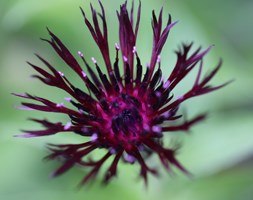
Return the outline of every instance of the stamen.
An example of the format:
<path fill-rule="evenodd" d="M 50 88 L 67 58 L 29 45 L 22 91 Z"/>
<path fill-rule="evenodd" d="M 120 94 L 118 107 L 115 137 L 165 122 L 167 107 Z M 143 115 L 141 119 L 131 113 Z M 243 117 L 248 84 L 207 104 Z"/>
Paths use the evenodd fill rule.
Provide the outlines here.
<path fill-rule="evenodd" d="M 84 127 L 80 130 L 84 133 L 87 133 L 88 132 L 88 128 L 86 127 Z"/>
<path fill-rule="evenodd" d="M 109 148 L 109 152 L 112 154 L 116 154 L 117 151 L 113 148 Z"/>
<path fill-rule="evenodd" d="M 164 82 L 165 79 L 163 75 L 161 78 L 162 83 L 163 82 Z"/>
<path fill-rule="evenodd" d="M 184 95 L 180 95 L 182 96 L 179 96 L 175 99 L 179 100 L 179 101 L 184 99 Z"/>
<path fill-rule="evenodd" d="M 91 137 L 91 141 L 94 142 L 96 141 L 98 137 L 97 133 L 93 133 Z"/>
<path fill-rule="evenodd" d="M 155 92 L 155 94 L 157 97 L 161 97 L 162 95 L 160 91 L 156 91 L 158 92 Z"/>
<path fill-rule="evenodd" d="M 139 145 L 138 148 L 139 151 L 144 151 L 145 149 L 143 145 Z"/>
<path fill-rule="evenodd" d="M 115 42 L 115 46 L 116 50 L 120 50 L 120 47 L 117 42 L 116 44 Z"/>
<path fill-rule="evenodd" d="M 85 111 L 82 109 L 78 109 L 79 113 L 81 114 L 85 114 Z"/>
<path fill-rule="evenodd" d="M 161 128 L 160 126 L 152 126 L 152 131 L 156 133 L 160 133 L 162 129 Z"/>
<path fill-rule="evenodd" d="M 146 131 L 150 131 L 150 126 L 149 125 L 145 123 L 143 126 L 143 129 Z"/>
<path fill-rule="evenodd" d="M 168 80 L 163 84 L 163 88 L 166 89 L 170 86 L 170 81 Z"/>
<path fill-rule="evenodd" d="M 132 163 L 134 163 L 136 159 L 134 159 L 136 158 L 128 154 L 126 154 L 125 156 L 124 154 L 124 158 L 127 162 Z"/>
<path fill-rule="evenodd" d="M 65 126 L 64 125 L 64 130 L 68 130 L 72 125 L 72 123 L 71 122 L 67 122 Z"/>
<path fill-rule="evenodd" d="M 97 62 L 95 58 L 93 57 L 91 58 L 93 63 L 96 64 L 97 64 Z"/>
<path fill-rule="evenodd" d="M 82 75 L 85 79 L 87 76 L 87 74 L 83 71 L 82 70 Z"/>
<path fill-rule="evenodd" d="M 79 56 L 83 58 L 84 56 L 82 52 L 80 51 L 78 51 Z"/>
<path fill-rule="evenodd" d="M 161 56 L 159 54 L 157 57 L 157 63 L 160 64 L 161 60 Z"/>
<path fill-rule="evenodd" d="M 57 107 L 60 108 L 58 107 L 63 107 L 64 105 L 63 101 L 62 103 L 60 103 L 56 104 L 56 108 Z"/>
<path fill-rule="evenodd" d="M 72 98 L 71 100 L 71 97 L 65 97 L 64 99 L 69 102 L 71 102 Z"/>
<path fill-rule="evenodd" d="M 163 114 L 163 115 L 165 119 L 168 119 L 171 115 L 170 111 L 166 112 Z"/>
<path fill-rule="evenodd" d="M 64 77 L 64 73 L 60 71 L 58 71 L 59 75 L 63 77 Z"/>
<path fill-rule="evenodd" d="M 125 56 L 123 56 L 124 63 L 125 62 L 129 61 L 127 60 L 129 59 Z"/>
<path fill-rule="evenodd" d="M 136 52 L 136 46 L 134 46 L 132 52 L 134 55 Z"/>

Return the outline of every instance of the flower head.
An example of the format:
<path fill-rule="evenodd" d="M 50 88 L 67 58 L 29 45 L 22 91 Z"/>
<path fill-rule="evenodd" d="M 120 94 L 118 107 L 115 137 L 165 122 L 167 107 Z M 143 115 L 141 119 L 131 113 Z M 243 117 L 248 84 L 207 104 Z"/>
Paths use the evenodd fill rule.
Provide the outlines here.
<path fill-rule="evenodd" d="M 51 159 L 62 157 L 66 160 L 53 174 L 57 176 L 65 172 L 77 164 L 92 170 L 81 181 L 82 185 L 95 177 L 103 164 L 112 156 L 112 161 L 104 177 L 106 183 L 117 174 L 117 166 L 121 159 L 127 163 L 138 163 L 140 167 L 140 176 L 147 182 L 148 172 L 157 176 L 158 171 L 147 165 L 145 159 L 151 155 L 156 154 L 165 168 L 169 171 L 173 165 L 182 171 L 187 173 L 186 169 L 179 163 L 175 156 L 177 148 L 168 148 L 163 145 L 163 139 L 168 132 L 179 131 L 186 131 L 194 124 L 204 119 L 206 115 L 200 115 L 190 120 L 178 120 L 183 116 L 177 113 L 180 104 L 190 98 L 208 93 L 218 89 L 227 84 L 214 87 L 208 84 L 221 66 L 221 62 L 208 74 L 203 78 L 201 78 L 203 63 L 203 58 L 209 51 L 211 47 L 204 50 L 197 49 L 191 53 L 192 44 L 183 44 L 181 49 L 176 52 L 177 61 L 170 75 L 166 77 L 162 74 L 160 54 L 172 27 L 176 24 L 169 15 L 166 25 L 162 29 L 162 8 L 158 17 L 153 10 L 152 17 L 153 45 L 151 58 L 147 66 L 143 67 L 137 52 L 136 43 L 141 13 L 141 2 L 138 7 L 136 22 L 134 22 L 134 5 L 129 13 L 126 1 L 117 13 L 119 24 L 119 44 L 115 44 L 116 57 L 113 62 L 109 54 L 108 34 L 104 8 L 100 0 L 101 13 L 97 13 L 91 4 L 92 20 L 94 25 L 87 19 L 83 10 L 81 9 L 85 23 L 101 52 L 107 71 L 103 73 L 98 62 L 92 57 L 92 64 L 86 60 L 82 52 L 77 52 L 83 63 L 79 63 L 73 55 L 57 36 L 48 29 L 51 39 L 42 39 L 48 42 L 67 65 L 81 78 L 87 89 L 85 92 L 70 82 L 67 76 L 53 67 L 50 63 L 40 56 L 36 55 L 51 72 L 46 71 L 41 67 L 28 62 L 40 75 L 33 75 L 47 85 L 62 89 L 71 97 L 64 98 L 73 105 L 75 109 L 66 107 L 63 103 L 56 103 L 41 97 L 25 94 L 14 94 L 20 97 L 33 100 L 39 103 L 22 103 L 21 108 L 46 112 L 60 113 L 69 116 L 70 122 L 64 124 L 60 122 L 54 123 L 47 120 L 31 119 L 44 126 L 44 130 L 26 130 L 24 134 L 18 137 L 33 137 L 53 135 L 62 132 L 71 132 L 89 139 L 79 144 L 50 144 L 49 149 L 53 152 L 46 158 Z M 173 90 L 195 66 L 200 66 L 195 81 L 188 91 L 177 98 L 173 98 Z M 99 160 L 95 161 L 86 157 L 99 148 L 105 149 L 105 154 Z M 99 24 L 98 15 L 102 19 Z M 85 71 L 81 65 L 85 66 Z M 166 123 L 170 121 L 176 123 Z"/>

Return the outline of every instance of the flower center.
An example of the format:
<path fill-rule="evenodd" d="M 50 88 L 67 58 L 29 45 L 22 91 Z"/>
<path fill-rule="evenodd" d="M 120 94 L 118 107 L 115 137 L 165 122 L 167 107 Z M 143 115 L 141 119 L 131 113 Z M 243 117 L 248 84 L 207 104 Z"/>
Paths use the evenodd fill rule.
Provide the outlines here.
<path fill-rule="evenodd" d="M 135 107 L 132 107 L 132 108 L 120 110 L 118 114 L 112 118 L 111 126 L 114 133 L 117 134 L 121 132 L 128 135 L 131 133 L 134 135 L 138 134 L 141 130 L 141 126 L 142 118 L 138 111 Z"/>
<path fill-rule="evenodd" d="M 111 102 L 109 107 L 111 111 L 111 128 L 115 135 L 116 134 L 122 134 L 130 136 L 130 135 L 135 136 L 141 133 L 142 131 L 142 120 L 143 120 L 141 115 L 140 112 L 141 105 L 139 101 L 134 97 L 124 93 L 123 93 L 118 97 L 116 98 Z"/>
<path fill-rule="evenodd" d="M 100 130 L 102 127 L 104 133 L 106 128 L 107 135 L 103 135 L 107 138 L 110 138 L 111 142 L 117 144 L 124 143 L 129 143 L 139 141 L 140 137 L 143 136 L 148 125 L 148 121 L 146 109 L 146 104 L 142 102 L 135 97 L 131 95 L 125 93 L 121 93 L 120 95 L 108 97 L 104 103 L 108 109 L 103 111 L 101 114 L 103 119 L 103 126 L 100 126 Z"/>

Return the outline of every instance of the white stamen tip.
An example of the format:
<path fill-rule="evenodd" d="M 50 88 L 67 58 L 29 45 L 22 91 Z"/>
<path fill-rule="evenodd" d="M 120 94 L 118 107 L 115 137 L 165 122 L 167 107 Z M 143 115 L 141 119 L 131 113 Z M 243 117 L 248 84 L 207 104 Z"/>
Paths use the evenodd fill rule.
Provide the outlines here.
<path fill-rule="evenodd" d="M 116 150 L 114 148 L 110 148 L 109 151 L 111 154 L 116 154 Z"/>
<path fill-rule="evenodd" d="M 120 48 L 118 44 L 119 43 L 115 43 L 115 48 L 118 50 L 120 50 Z"/>
<path fill-rule="evenodd" d="M 132 163 L 136 160 L 135 157 L 128 154 L 127 153 L 124 157 L 127 162 Z"/>
<path fill-rule="evenodd" d="M 172 114 L 168 111 L 169 112 L 165 112 L 163 115 L 165 119 L 166 117 L 166 119 L 170 117 L 171 115 Z"/>
<path fill-rule="evenodd" d="M 165 89 L 169 87 L 170 85 L 170 81 L 168 79 L 163 85 L 164 90 Z"/>
<path fill-rule="evenodd" d="M 64 130 L 68 130 L 72 125 L 72 123 L 71 122 L 67 122 L 65 126 L 64 125 Z"/>
<path fill-rule="evenodd" d="M 160 63 L 161 61 L 161 56 L 159 54 L 157 58 L 157 63 Z"/>
<path fill-rule="evenodd" d="M 161 127 L 159 126 L 153 126 L 152 129 L 152 131 L 157 133 L 161 132 Z"/>
<path fill-rule="evenodd" d="M 88 132 L 88 128 L 86 127 L 84 127 L 80 130 L 84 133 L 87 133 Z"/>
<path fill-rule="evenodd" d="M 163 82 L 164 82 L 165 79 L 163 75 L 161 78 L 162 83 Z"/>
<path fill-rule="evenodd" d="M 93 142 L 97 140 L 98 137 L 97 133 L 93 133 L 91 137 L 91 141 Z"/>
<path fill-rule="evenodd" d="M 87 74 L 83 71 L 82 70 L 82 75 L 85 79 L 87 76 Z"/>
<path fill-rule="evenodd" d="M 80 114 L 84 114 L 86 112 L 82 109 L 80 109 L 78 110 Z"/>
<path fill-rule="evenodd" d="M 134 45 L 132 53 L 133 52 L 135 55 L 136 51 L 136 45 L 135 47 Z"/>
<path fill-rule="evenodd" d="M 71 97 L 65 97 L 64 99 L 69 102 L 71 102 L 72 98 L 71 100 Z"/>
<path fill-rule="evenodd" d="M 78 51 L 79 56 L 83 57 L 84 56 L 82 52 L 80 51 Z"/>
<path fill-rule="evenodd" d="M 138 150 L 141 151 L 143 151 L 145 149 L 143 145 L 139 145 L 141 146 L 138 146 Z"/>
<path fill-rule="evenodd" d="M 127 60 L 129 59 L 125 56 L 123 56 L 124 63 L 125 62 L 129 61 Z"/>
<path fill-rule="evenodd" d="M 146 68 L 149 68 L 150 67 L 149 63 L 146 63 Z"/>
<path fill-rule="evenodd" d="M 58 107 L 63 107 L 64 105 L 63 101 L 62 103 L 60 103 L 56 104 L 56 108 L 57 107 L 60 108 Z"/>
<path fill-rule="evenodd" d="M 184 99 L 184 95 L 180 95 L 182 96 L 179 96 L 175 99 L 179 100 L 183 100 Z"/>
<path fill-rule="evenodd" d="M 149 131 L 150 130 L 150 126 L 148 124 L 144 124 L 143 127 L 143 128 L 145 131 Z"/>
<path fill-rule="evenodd" d="M 64 77 L 64 73 L 60 71 L 58 71 L 59 75 L 63 77 Z"/>
<path fill-rule="evenodd" d="M 155 95 L 158 97 L 161 97 L 162 96 L 161 92 L 157 91 L 156 93 L 155 91 Z"/>
<path fill-rule="evenodd" d="M 95 58 L 93 57 L 91 58 L 93 63 L 96 64 L 97 62 Z"/>

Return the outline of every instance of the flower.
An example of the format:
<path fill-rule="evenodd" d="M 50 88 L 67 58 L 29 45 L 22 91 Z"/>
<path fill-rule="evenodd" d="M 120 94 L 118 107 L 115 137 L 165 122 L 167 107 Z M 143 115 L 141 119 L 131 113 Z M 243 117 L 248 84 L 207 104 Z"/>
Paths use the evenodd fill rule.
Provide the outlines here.
<path fill-rule="evenodd" d="M 180 104 L 192 97 L 203 95 L 225 86 L 227 83 L 214 87 L 208 84 L 221 67 L 221 62 L 208 74 L 202 80 L 201 75 L 204 57 L 212 47 L 203 50 L 199 48 L 190 53 L 193 44 L 183 44 L 181 49 L 176 52 L 177 60 L 171 74 L 165 79 L 162 73 L 160 54 L 171 29 L 176 23 L 169 17 L 166 26 L 162 29 L 162 18 L 163 10 L 161 9 L 158 18 L 153 10 L 152 17 L 153 45 L 151 59 L 145 69 L 142 65 L 136 49 L 136 43 L 141 13 L 141 1 L 138 7 L 136 22 L 134 24 L 134 5 L 129 13 L 127 9 L 127 1 L 122 5 L 117 13 L 119 24 L 119 44 L 115 44 L 116 56 L 114 63 L 112 64 L 109 50 L 107 25 L 104 8 L 100 0 L 101 13 L 97 13 L 91 4 L 93 25 L 86 17 L 84 12 L 81 8 L 85 23 L 101 52 L 107 72 L 103 73 L 97 61 L 92 57 L 93 66 L 86 60 L 82 52 L 77 52 L 87 70 L 84 71 L 80 64 L 58 37 L 48 29 L 51 39 L 42 39 L 48 42 L 62 59 L 82 79 L 88 91 L 82 90 L 71 83 L 65 74 L 57 70 L 47 61 L 39 55 L 36 56 L 47 66 L 51 73 L 36 65 L 27 62 L 40 75 L 33 75 L 47 85 L 62 89 L 72 97 L 64 98 L 76 108 L 69 108 L 62 103 L 56 103 L 41 97 L 25 94 L 14 94 L 17 96 L 39 102 L 39 104 L 23 102 L 20 107 L 24 109 L 58 113 L 69 116 L 70 122 L 64 124 L 60 122 L 54 123 L 47 120 L 31 119 L 44 126 L 44 130 L 25 130 L 23 135 L 18 137 L 33 137 L 53 135 L 62 132 L 71 132 L 80 135 L 90 140 L 79 144 L 49 144 L 49 148 L 52 152 L 46 157 L 49 159 L 64 158 L 65 162 L 52 175 L 57 176 L 62 174 L 77 164 L 92 170 L 81 180 L 81 185 L 93 179 L 107 160 L 112 157 L 112 161 L 104 176 L 105 184 L 113 177 L 117 175 L 117 166 L 121 159 L 127 163 L 140 163 L 140 175 L 147 184 L 147 174 L 157 175 L 158 171 L 148 166 L 145 160 L 152 154 L 156 154 L 166 170 L 170 171 L 173 165 L 183 172 L 188 173 L 175 156 L 177 148 L 164 147 L 163 139 L 167 132 L 180 131 L 186 131 L 192 126 L 206 117 L 202 114 L 190 120 L 178 120 L 183 116 L 177 113 Z M 184 94 L 177 98 L 173 98 L 173 90 L 193 68 L 199 65 L 199 69 L 192 87 Z M 105 154 L 97 162 L 87 157 L 98 148 L 105 149 Z M 123 55 L 121 64 L 119 52 Z M 97 16 L 101 17 L 101 25 L 99 22 Z M 119 69 L 123 65 L 123 72 Z M 170 121 L 176 123 L 166 123 Z"/>

